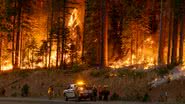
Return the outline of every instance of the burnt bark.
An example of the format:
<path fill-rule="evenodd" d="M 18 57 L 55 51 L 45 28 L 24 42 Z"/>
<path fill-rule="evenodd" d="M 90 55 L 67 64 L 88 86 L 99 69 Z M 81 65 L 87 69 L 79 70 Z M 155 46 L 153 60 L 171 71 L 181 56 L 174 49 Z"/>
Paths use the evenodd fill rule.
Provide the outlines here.
<path fill-rule="evenodd" d="M 60 52 L 60 10 L 61 12 L 60 7 L 58 7 L 59 9 L 58 10 L 59 14 L 57 15 L 59 15 L 57 21 L 57 26 L 58 24 L 57 31 L 57 50 L 56 63 L 56 68 L 58 69 L 59 64 Z"/>
<path fill-rule="evenodd" d="M 184 16 L 181 16 L 180 21 L 180 40 L 179 53 L 179 63 L 182 64 L 183 64 L 183 50 L 184 36 L 183 30 L 184 26 L 183 28 L 184 24 Z"/>
<path fill-rule="evenodd" d="M 163 33 L 162 35 L 163 31 L 163 0 L 161 0 L 161 9 L 160 13 L 161 11 L 160 16 L 160 30 L 159 39 L 158 43 L 159 41 L 158 46 L 158 65 L 164 64 L 162 62 L 163 51 L 161 50 L 163 50 L 162 43 L 163 38 L 162 40 L 163 36 Z"/>
<path fill-rule="evenodd" d="M 12 38 L 12 65 L 14 70 L 15 66 L 15 31 L 16 25 L 15 27 L 16 23 L 16 16 L 17 18 L 16 14 L 14 14 L 13 21 L 13 25 Z M 16 0 L 15 1 L 14 7 L 16 8 Z"/>
<path fill-rule="evenodd" d="M 172 23 L 173 25 L 172 21 L 173 23 L 172 18 L 172 8 L 171 10 L 172 6 L 172 0 L 170 0 L 170 8 L 169 13 L 170 11 L 169 22 L 169 27 L 168 40 L 168 47 L 167 60 L 167 64 L 170 64 L 171 59 L 170 61 L 171 57 L 170 58 L 171 55 L 171 51 L 172 37 Z"/>
<path fill-rule="evenodd" d="M 66 14 L 65 15 L 66 11 L 66 6 L 65 8 L 66 4 L 66 0 L 63 0 L 63 12 L 62 16 L 63 14 L 62 18 L 63 16 L 62 29 L 62 48 L 61 61 L 61 69 L 65 70 L 65 61 L 64 57 L 65 53 L 65 37 L 66 33 L 65 28 L 65 22 L 66 18 L 65 20 Z"/>
<path fill-rule="evenodd" d="M 177 44 L 178 40 L 177 42 L 178 36 L 177 34 L 178 30 L 178 18 L 175 12 L 174 14 L 173 25 L 173 29 L 172 42 L 172 53 L 171 60 L 171 64 L 177 64 Z"/>
<path fill-rule="evenodd" d="M 108 1 L 104 0 L 102 0 L 101 11 L 102 16 L 101 17 L 101 26 L 102 24 L 101 28 L 100 43 L 100 67 L 104 67 L 107 66 L 108 58 L 107 58 L 108 56 L 108 52 L 107 54 L 108 50 L 107 51 L 108 47 L 108 20 L 107 7 Z"/>
<path fill-rule="evenodd" d="M 49 40 L 49 64 L 48 62 L 49 65 L 48 66 L 50 70 L 51 66 L 51 58 L 52 46 L 53 32 L 53 24 L 54 12 L 53 14 L 54 10 L 54 1 L 50 1 L 52 2 L 51 7 L 51 18 L 50 22 L 51 20 L 50 26 L 51 24 L 50 28 L 50 32 L 49 37 L 50 35 Z"/>
<path fill-rule="evenodd" d="M 15 67 L 16 69 L 19 68 L 19 58 L 20 54 L 19 56 L 20 50 L 20 40 L 21 26 L 21 16 L 22 12 L 21 14 L 22 10 L 22 0 L 18 0 L 18 13 L 17 26 L 18 27 L 17 32 L 16 41 L 16 45 L 15 58 Z"/>

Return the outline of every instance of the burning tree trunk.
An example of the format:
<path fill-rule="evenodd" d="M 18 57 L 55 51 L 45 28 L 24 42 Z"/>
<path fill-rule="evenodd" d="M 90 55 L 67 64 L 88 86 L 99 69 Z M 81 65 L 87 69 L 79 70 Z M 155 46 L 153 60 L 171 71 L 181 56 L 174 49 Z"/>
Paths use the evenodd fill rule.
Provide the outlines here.
<path fill-rule="evenodd" d="M 20 40 L 19 42 L 20 38 L 20 35 L 21 31 L 20 33 L 21 29 L 20 31 L 21 25 L 21 18 L 22 4 L 22 0 L 18 0 L 18 18 L 17 22 L 18 24 L 17 25 L 18 27 L 16 39 L 16 45 L 15 58 L 15 68 L 19 68 L 19 53 L 20 51 L 19 52 Z"/>

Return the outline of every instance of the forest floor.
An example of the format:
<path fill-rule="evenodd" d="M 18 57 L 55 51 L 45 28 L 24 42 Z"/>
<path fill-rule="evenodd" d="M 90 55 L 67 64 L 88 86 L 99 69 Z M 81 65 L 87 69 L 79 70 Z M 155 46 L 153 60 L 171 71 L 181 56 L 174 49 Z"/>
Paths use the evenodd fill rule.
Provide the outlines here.
<path fill-rule="evenodd" d="M 21 90 L 23 86 L 23 85 L 28 84 L 29 88 L 29 97 L 36 97 L 34 98 L 43 97 L 47 97 L 47 90 L 50 85 L 54 86 L 55 96 L 57 98 L 61 98 L 63 97 L 62 93 L 63 91 L 69 84 L 77 82 L 78 80 L 82 80 L 90 85 L 97 85 L 95 86 L 104 85 L 108 85 L 108 87 L 111 93 L 110 98 L 113 100 L 136 101 L 148 101 L 157 102 L 162 100 L 164 99 L 160 97 L 164 95 L 164 92 L 167 92 L 167 101 L 170 102 L 184 102 L 185 100 L 185 77 L 168 82 L 160 85 L 156 87 L 152 88 L 149 85 L 149 83 L 159 76 L 156 72 L 152 71 L 139 71 L 117 70 L 112 70 L 108 69 L 104 70 L 99 70 L 92 68 L 87 69 L 89 70 L 78 71 L 74 70 L 76 71 L 70 70 L 72 71 L 50 70 L 25 70 L 8 72 L 4 72 L 0 74 L 0 87 L 4 87 L 6 91 L 6 93 L 5 93 L 7 97 L 21 97 Z M 116 94 L 119 96 L 111 96 L 114 95 Z"/>

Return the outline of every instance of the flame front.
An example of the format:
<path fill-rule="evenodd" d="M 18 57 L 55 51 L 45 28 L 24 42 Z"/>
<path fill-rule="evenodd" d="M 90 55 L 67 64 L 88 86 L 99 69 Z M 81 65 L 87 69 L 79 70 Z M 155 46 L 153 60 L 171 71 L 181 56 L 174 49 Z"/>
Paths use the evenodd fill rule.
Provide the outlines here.
<path fill-rule="evenodd" d="M 156 56 L 154 52 L 154 42 L 151 37 L 147 38 L 144 42 L 144 45 L 149 46 L 142 49 L 140 46 L 138 49 L 138 54 L 139 54 L 137 58 L 136 55 L 137 54 L 127 55 L 126 58 L 120 59 L 119 60 L 114 62 L 110 62 L 109 68 L 110 67 L 115 69 L 127 66 L 131 66 L 134 65 L 140 68 L 148 69 L 157 64 L 156 61 Z"/>

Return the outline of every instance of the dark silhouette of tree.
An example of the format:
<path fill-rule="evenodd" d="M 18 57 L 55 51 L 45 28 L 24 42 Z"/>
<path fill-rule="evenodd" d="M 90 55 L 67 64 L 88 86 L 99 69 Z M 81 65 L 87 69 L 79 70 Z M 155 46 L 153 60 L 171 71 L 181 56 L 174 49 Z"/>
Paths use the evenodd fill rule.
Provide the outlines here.
<path fill-rule="evenodd" d="M 163 30 L 163 24 L 162 26 L 163 22 L 163 0 L 161 0 L 160 7 L 161 8 L 160 13 L 160 32 L 159 37 L 159 41 L 158 45 L 159 43 L 158 48 L 158 65 L 161 65 L 162 63 L 163 58 L 162 60 L 163 53 L 162 49 L 163 51 L 162 42 L 163 38 L 162 40 L 163 36 L 162 32 Z"/>
<path fill-rule="evenodd" d="M 180 8 L 179 12 L 180 10 L 180 40 L 179 53 L 179 63 L 182 64 L 183 64 L 183 52 L 184 46 L 183 48 L 184 42 L 184 28 L 183 30 L 184 26 L 184 21 L 185 17 L 184 19 L 185 15 L 185 6 L 184 8 L 185 3 L 184 0 L 181 0 L 179 7 L 180 5 L 179 9 Z"/>
<path fill-rule="evenodd" d="M 108 7 L 107 9 L 108 4 L 108 0 L 102 0 L 101 3 L 101 26 L 100 41 L 100 67 L 102 67 L 102 68 L 108 65 L 107 61 L 108 63 Z"/>
<path fill-rule="evenodd" d="M 172 42 L 172 50 L 171 63 L 173 64 L 177 64 L 178 63 L 177 56 L 177 52 L 178 38 L 178 30 L 179 16 L 179 12 L 180 0 L 176 0 L 178 1 L 173 1 L 173 17 L 174 15 L 173 20 L 173 27 Z"/>
<path fill-rule="evenodd" d="M 170 64 L 171 59 L 170 61 L 171 56 L 170 58 L 171 54 L 171 50 L 172 36 L 172 12 L 173 14 L 172 9 L 172 0 L 169 0 L 169 15 L 170 13 L 169 18 L 169 27 L 168 40 L 168 47 L 167 60 L 167 64 Z"/>

